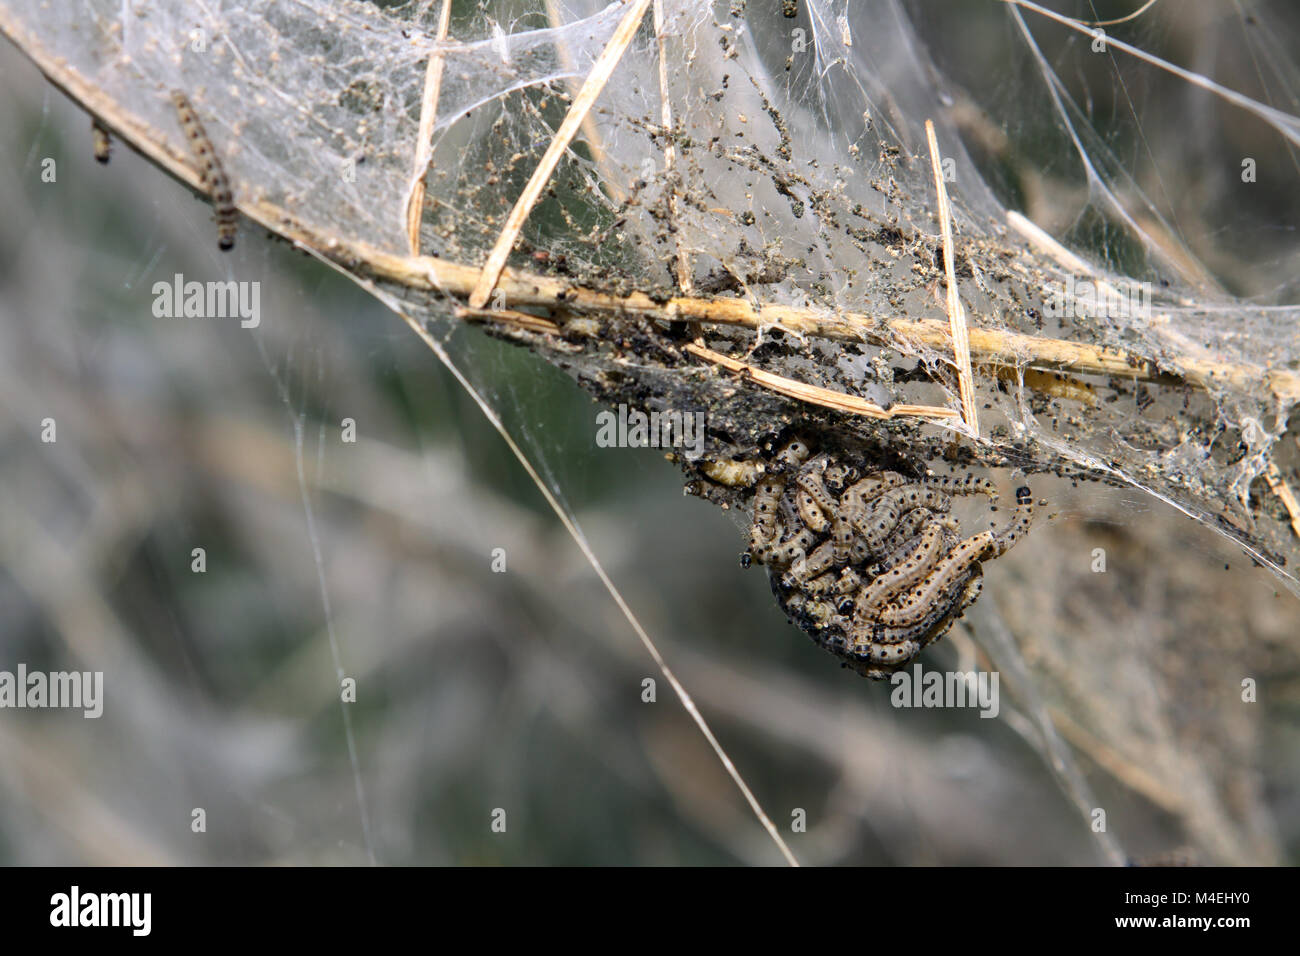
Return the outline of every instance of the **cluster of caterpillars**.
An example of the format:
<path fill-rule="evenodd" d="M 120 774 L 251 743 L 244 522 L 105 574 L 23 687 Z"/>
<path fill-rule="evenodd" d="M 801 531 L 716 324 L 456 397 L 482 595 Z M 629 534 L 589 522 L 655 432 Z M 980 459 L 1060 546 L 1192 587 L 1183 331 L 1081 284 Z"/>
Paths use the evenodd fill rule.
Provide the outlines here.
<path fill-rule="evenodd" d="M 1030 527 L 1034 508 L 1029 488 L 1019 488 L 1013 518 L 1006 527 L 963 539 L 951 510 L 953 496 L 985 495 L 996 505 L 998 491 L 990 480 L 973 477 L 909 477 L 889 470 L 865 475 L 826 454 L 814 454 L 805 442 L 795 437 L 764 463 L 709 463 L 700 469 L 706 477 L 724 484 L 755 485 L 749 547 L 741 562 L 757 561 L 768 568 L 774 592 L 788 616 L 827 650 L 867 677 L 882 678 L 911 662 L 925 647 L 943 635 L 978 596 L 982 587 L 982 563 L 1006 552 Z"/>

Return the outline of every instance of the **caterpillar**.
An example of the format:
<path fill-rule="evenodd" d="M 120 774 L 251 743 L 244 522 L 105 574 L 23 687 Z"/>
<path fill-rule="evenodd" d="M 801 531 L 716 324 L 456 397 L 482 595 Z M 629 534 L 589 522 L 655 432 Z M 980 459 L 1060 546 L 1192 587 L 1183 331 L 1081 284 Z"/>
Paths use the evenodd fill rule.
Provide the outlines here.
<path fill-rule="evenodd" d="M 888 627 L 908 626 L 919 622 L 937 602 L 937 598 L 984 556 L 994 541 L 993 533 L 985 531 L 963 541 L 931 571 L 928 577 L 902 599 L 878 609 L 862 603 L 858 608 L 875 622 Z"/>
<path fill-rule="evenodd" d="M 870 512 L 865 514 L 860 512 L 846 514 L 850 523 L 863 537 L 872 553 L 880 551 L 884 542 L 896 529 L 904 513 L 918 507 L 926 507 L 937 513 L 947 512 L 951 506 L 950 498 L 941 491 L 914 485 L 909 485 L 885 493 L 877 498 Z"/>
<path fill-rule="evenodd" d="M 943 543 L 943 526 L 937 521 L 930 521 L 917 538 L 918 543 L 914 551 L 894 567 L 875 578 L 862 592 L 861 601 L 870 606 L 879 606 L 898 592 L 916 584 L 918 580 L 929 573 Z"/>
<path fill-rule="evenodd" d="M 179 90 L 173 90 L 170 95 L 182 128 L 200 168 L 202 184 L 212 198 L 218 230 L 218 245 L 221 250 L 227 251 L 233 248 L 236 230 L 236 212 L 229 180 L 198 115 L 185 94 Z"/>
<path fill-rule="evenodd" d="M 95 160 L 101 164 L 106 164 L 110 161 L 111 139 L 109 131 L 97 118 L 92 116 L 92 139 L 93 153 Z"/>

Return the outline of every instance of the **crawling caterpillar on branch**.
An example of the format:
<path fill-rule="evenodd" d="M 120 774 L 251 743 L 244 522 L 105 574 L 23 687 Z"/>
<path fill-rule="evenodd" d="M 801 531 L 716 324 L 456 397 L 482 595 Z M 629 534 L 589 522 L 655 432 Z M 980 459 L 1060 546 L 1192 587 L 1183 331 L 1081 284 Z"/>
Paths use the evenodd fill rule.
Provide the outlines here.
<path fill-rule="evenodd" d="M 229 180 L 223 165 L 218 157 L 199 117 L 186 95 L 181 90 L 172 90 L 171 98 L 183 130 L 200 168 L 202 185 L 212 199 L 218 228 L 218 246 L 224 251 L 230 250 L 234 245 L 237 215 Z"/>

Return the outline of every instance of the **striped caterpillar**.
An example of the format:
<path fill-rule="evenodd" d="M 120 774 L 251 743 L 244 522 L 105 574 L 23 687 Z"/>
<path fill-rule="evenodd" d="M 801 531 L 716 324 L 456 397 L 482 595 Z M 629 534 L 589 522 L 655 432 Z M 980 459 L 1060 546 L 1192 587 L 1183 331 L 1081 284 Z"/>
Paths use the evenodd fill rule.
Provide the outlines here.
<path fill-rule="evenodd" d="M 171 98 L 183 130 L 200 168 L 202 185 L 213 200 L 218 230 L 218 246 L 226 252 L 234 246 L 236 227 L 236 212 L 229 180 L 197 113 L 184 93 L 179 90 L 172 90 Z"/>

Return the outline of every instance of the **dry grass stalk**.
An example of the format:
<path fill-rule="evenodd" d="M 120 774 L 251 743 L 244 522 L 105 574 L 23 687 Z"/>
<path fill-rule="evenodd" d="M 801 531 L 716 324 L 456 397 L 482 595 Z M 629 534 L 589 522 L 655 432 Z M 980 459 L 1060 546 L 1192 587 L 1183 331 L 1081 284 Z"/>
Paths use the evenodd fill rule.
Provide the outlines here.
<path fill-rule="evenodd" d="M 1298 538 L 1300 538 L 1300 503 L 1274 463 L 1270 462 L 1264 474 L 1265 481 L 1276 496 L 1281 500 L 1289 515 L 1291 528 Z"/>
<path fill-rule="evenodd" d="M 934 123 L 927 119 L 925 126 L 937 196 L 937 212 L 942 232 L 943 255 L 947 290 L 947 305 L 955 363 L 958 375 L 963 418 L 973 437 L 980 436 L 971 362 L 970 347 L 965 314 L 956 280 L 951 213 Z"/>
<path fill-rule="evenodd" d="M 483 308 L 494 289 L 512 249 L 526 220 L 587 114 L 607 82 L 638 29 L 651 0 L 632 0 L 629 9 L 595 63 L 540 162 L 512 209 L 469 298 L 471 308 Z"/>
<path fill-rule="evenodd" d="M 436 119 L 438 102 L 444 65 L 444 57 L 440 51 L 431 52 L 426 71 L 424 92 L 422 101 L 416 157 L 406 207 L 406 221 L 409 250 L 412 255 L 419 255 L 419 228 L 425 195 L 425 177 L 432 158 L 431 138 Z M 440 42 L 447 40 L 450 20 L 451 0 L 443 0 L 436 39 Z"/>
<path fill-rule="evenodd" d="M 887 409 L 857 397 L 779 376 L 739 361 L 696 343 L 685 345 L 684 350 L 704 360 L 750 378 L 757 384 L 773 391 L 810 404 L 815 404 L 838 411 L 881 419 L 900 417 L 957 418 L 960 413 L 947 407 L 898 404 Z"/>

